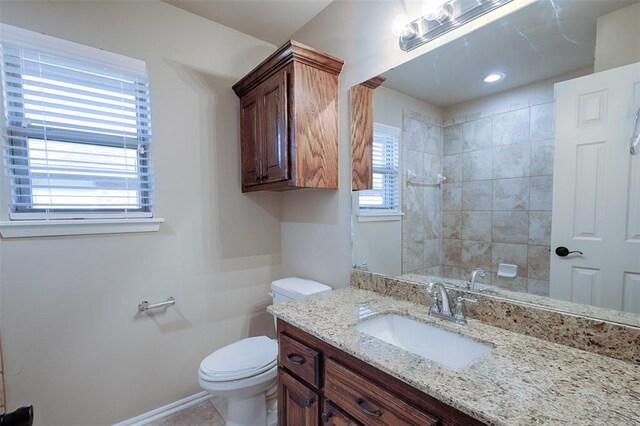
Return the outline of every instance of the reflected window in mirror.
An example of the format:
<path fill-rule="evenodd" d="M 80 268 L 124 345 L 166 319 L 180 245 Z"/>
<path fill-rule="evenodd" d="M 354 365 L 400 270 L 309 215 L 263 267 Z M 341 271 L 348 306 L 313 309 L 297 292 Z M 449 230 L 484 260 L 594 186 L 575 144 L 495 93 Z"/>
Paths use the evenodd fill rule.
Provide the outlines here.
<path fill-rule="evenodd" d="M 400 129 L 374 122 L 373 151 L 373 189 L 360 191 L 359 196 L 359 211 L 361 215 L 397 214 L 399 210 L 399 139 Z"/>

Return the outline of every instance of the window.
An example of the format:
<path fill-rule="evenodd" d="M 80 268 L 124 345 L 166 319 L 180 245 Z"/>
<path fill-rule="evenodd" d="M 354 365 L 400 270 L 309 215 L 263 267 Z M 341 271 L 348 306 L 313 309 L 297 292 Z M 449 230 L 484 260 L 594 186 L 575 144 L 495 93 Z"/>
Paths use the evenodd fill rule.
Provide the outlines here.
<path fill-rule="evenodd" d="M 4 107 L 4 161 L 11 188 L 10 219 L 144 218 L 152 216 L 154 190 L 150 154 L 151 135 L 148 82 L 144 62 L 7 26 L 2 26 L 0 45 Z"/>
<path fill-rule="evenodd" d="M 373 189 L 369 190 L 360 191 L 359 196 L 359 204 L 360 212 L 366 214 L 386 214 L 399 212 L 399 178 L 398 161 L 399 129 L 393 127 L 375 123 L 374 127 L 373 150 Z"/>

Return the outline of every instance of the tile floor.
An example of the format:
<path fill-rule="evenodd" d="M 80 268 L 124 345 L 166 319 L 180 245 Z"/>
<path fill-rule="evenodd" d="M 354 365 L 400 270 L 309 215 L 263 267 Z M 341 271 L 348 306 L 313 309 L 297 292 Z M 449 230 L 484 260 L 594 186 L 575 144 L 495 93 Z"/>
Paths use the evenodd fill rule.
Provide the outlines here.
<path fill-rule="evenodd" d="M 223 426 L 225 422 L 219 411 L 224 411 L 225 407 L 223 402 L 214 398 L 211 398 L 191 407 L 149 424 L 149 426 Z"/>

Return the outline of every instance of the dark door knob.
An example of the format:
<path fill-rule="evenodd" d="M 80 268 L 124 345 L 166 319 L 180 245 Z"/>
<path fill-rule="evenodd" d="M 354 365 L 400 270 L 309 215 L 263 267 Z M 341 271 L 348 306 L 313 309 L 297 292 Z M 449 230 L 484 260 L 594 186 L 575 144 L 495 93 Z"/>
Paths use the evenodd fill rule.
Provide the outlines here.
<path fill-rule="evenodd" d="M 555 248 L 555 252 L 558 256 L 563 257 L 565 257 L 573 253 L 579 253 L 579 255 L 583 255 L 584 254 L 580 251 L 571 251 L 566 247 L 562 246 Z"/>

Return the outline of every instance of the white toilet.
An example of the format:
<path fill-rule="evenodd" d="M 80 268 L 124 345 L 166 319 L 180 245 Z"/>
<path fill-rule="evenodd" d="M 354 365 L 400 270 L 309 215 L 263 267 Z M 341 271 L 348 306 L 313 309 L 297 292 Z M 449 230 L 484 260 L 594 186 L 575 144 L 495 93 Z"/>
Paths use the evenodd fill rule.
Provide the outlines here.
<path fill-rule="evenodd" d="M 243 339 L 219 349 L 208 356 L 201 362 L 198 373 L 200 386 L 213 396 L 227 398 L 228 402 L 226 421 L 226 426 L 269 426 L 277 424 L 276 402 L 277 390 L 276 380 L 278 348 L 277 341 L 265 336 L 257 336 Z M 271 285 L 273 304 L 299 299 L 314 294 L 330 291 L 330 287 L 314 281 L 292 277 L 274 281 Z"/>

